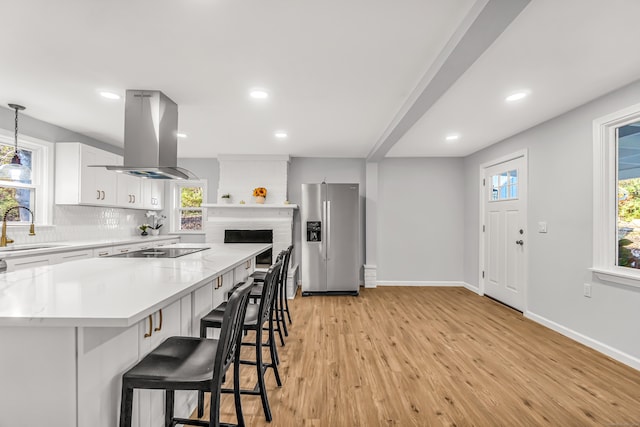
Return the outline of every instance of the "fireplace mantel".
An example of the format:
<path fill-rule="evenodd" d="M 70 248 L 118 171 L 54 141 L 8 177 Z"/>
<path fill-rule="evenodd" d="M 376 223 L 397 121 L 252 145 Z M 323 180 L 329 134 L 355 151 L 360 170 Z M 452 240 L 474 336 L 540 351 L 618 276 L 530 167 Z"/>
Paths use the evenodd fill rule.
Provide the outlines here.
<path fill-rule="evenodd" d="M 202 207 L 209 209 L 215 208 L 216 209 L 290 209 L 294 210 L 299 208 L 297 204 L 202 204 Z"/>

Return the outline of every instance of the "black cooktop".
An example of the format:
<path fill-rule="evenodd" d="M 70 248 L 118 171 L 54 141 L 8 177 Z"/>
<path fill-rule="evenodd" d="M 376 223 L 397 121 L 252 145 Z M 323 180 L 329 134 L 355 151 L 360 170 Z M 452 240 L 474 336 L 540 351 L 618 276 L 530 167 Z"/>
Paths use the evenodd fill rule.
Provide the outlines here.
<path fill-rule="evenodd" d="M 157 248 L 151 248 L 113 255 L 111 257 L 140 258 L 175 258 L 208 249 L 208 247 L 200 248 L 169 248 L 159 247 Z"/>

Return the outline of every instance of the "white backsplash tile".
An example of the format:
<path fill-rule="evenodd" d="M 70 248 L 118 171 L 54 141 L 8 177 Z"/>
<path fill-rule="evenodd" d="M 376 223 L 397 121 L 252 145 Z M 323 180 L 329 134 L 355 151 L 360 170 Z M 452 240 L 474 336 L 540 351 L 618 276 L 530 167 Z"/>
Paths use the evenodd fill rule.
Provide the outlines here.
<path fill-rule="evenodd" d="M 60 241 L 95 240 L 125 238 L 138 235 L 140 231 L 136 228 L 141 224 L 149 222 L 145 215 L 146 210 L 138 210 L 102 207 L 56 205 L 53 212 L 54 226 L 36 226 L 36 236 L 28 236 L 28 227 L 10 228 L 8 232 L 9 236 L 14 239 L 16 244 L 28 244 Z"/>

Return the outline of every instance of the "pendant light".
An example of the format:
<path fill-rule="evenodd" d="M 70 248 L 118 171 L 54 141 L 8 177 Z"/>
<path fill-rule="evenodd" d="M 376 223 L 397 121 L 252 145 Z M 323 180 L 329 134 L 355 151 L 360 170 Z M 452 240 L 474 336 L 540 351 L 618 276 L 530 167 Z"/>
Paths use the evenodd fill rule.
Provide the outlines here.
<path fill-rule="evenodd" d="M 15 127 L 14 140 L 15 142 L 14 155 L 10 163 L 0 166 L 0 180 L 6 180 L 27 183 L 31 181 L 31 170 L 26 166 L 21 164 L 21 161 L 18 154 L 18 111 L 26 109 L 23 106 L 15 104 L 8 104 L 10 108 L 15 110 Z"/>

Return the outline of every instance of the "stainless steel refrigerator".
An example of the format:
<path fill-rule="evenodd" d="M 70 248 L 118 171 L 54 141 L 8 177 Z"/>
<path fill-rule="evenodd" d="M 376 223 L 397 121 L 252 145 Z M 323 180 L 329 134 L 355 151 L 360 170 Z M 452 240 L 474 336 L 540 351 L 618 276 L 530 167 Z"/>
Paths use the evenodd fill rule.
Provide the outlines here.
<path fill-rule="evenodd" d="M 332 184 L 322 183 L 320 184 L 302 184 L 301 222 L 302 228 L 302 257 L 301 261 L 302 279 L 302 296 L 317 294 L 342 294 L 359 295 L 360 241 L 359 184 Z"/>

